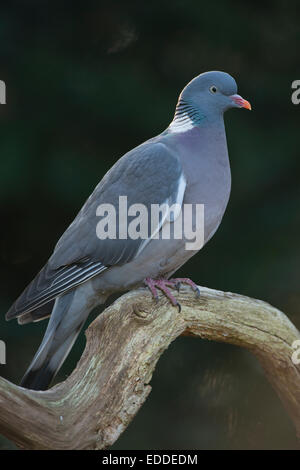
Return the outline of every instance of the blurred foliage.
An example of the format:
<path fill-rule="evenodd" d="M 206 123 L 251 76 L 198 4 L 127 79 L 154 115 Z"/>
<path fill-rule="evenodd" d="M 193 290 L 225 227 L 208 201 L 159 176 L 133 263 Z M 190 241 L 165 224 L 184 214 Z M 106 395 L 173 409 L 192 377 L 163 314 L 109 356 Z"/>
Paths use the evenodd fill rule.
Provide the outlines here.
<path fill-rule="evenodd" d="M 254 111 L 232 110 L 225 117 L 233 180 L 231 198 L 221 227 L 206 247 L 177 273 L 188 275 L 200 284 L 264 299 L 286 312 L 296 325 L 300 326 L 299 262 L 300 200 L 299 118 L 300 108 L 291 103 L 291 82 L 300 78 L 298 45 L 300 32 L 296 2 L 268 1 L 253 3 L 233 1 L 200 2 L 196 0 L 184 0 L 142 2 L 56 1 L 19 0 L 0 5 L 0 77 L 7 85 L 7 104 L 0 106 L 0 200 L 1 222 L 0 256 L 1 296 L 1 339 L 7 343 L 7 365 L 0 367 L 1 375 L 13 381 L 19 381 L 41 341 L 46 322 L 21 327 L 15 322 L 5 323 L 4 315 L 10 305 L 47 260 L 58 238 L 67 227 L 102 176 L 122 154 L 165 129 L 172 117 L 179 92 L 190 79 L 206 70 L 224 70 L 236 77 L 241 95 L 250 100 Z M 113 448 L 120 449 L 184 449 L 295 448 L 297 444 L 293 428 L 281 404 L 256 361 L 248 352 L 232 346 L 182 338 L 173 343 L 160 360 L 152 381 L 153 391 L 142 409 Z M 76 364 L 84 346 L 83 333 L 56 380 L 63 380 Z M 13 448 L 12 444 L 3 439 L 0 448 Z"/>

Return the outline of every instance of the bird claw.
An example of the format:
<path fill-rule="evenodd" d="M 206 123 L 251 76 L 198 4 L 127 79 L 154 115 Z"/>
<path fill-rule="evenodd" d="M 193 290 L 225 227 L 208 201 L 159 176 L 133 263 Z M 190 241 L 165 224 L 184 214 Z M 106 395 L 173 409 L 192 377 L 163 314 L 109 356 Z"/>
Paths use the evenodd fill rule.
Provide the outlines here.
<path fill-rule="evenodd" d="M 173 295 L 169 289 L 169 287 L 174 287 L 173 283 L 167 280 L 161 279 L 156 280 L 151 278 L 145 278 L 144 283 L 150 290 L 152 294 L 156 301 L 158 300 L 158 294 L 157 289 L 160 289 L 164 295 L 168 298 L 172 305 L 177 307 L 180 313 L 181 311 L 181 306 L 177 300 Z"/>
<path fill-rule="evenodd" d="M 146 278 L 143 283 L 148 287 L 152 294 L 157 304 L 158 301 L 158 295 L 157 288 L 161 290 L 164 295 L 168 298 L 172 305 L 177 307 L 180 314 L 181 310 L 182 310 L 181 305 L 173 295 L 169 289 L 169 288 L 175 288 L 179 292 L 182 283 L 188 284 L 196 293 L 196 296 L 199 297 L 200 295 L 200 290 L 196 284 L 191 280 L 187 278 L 177 278 L 168 280 L 166 279 L 157 279 L 157 280 L 150 278 Z"/>
<path fill-rule="evenodd" d="M 200 290 L 199 288 L 191 279 L 187 278 L 176 278 L 174 279 L 170 279 L 171 282 L 175 283 L 176 289 L 178 285 L 180 289 L 181 285 L 181 284 L 185 284 L 189 285 L 196 294 L 197 298 L 201 297 L 200 296 Z"/>
<path fill-rule="evenodd" d="M 201 294 L 200 295 L 200 290 L 198 286 L 197 287 L 195 290 L 197 299 L 198 298 L 199 298 Z"/>
<path fill-rule="evenodd" d="M 181 286 L 181 282 L 177 282 L 175 285 L 175 287 L 179 293 Z"/>

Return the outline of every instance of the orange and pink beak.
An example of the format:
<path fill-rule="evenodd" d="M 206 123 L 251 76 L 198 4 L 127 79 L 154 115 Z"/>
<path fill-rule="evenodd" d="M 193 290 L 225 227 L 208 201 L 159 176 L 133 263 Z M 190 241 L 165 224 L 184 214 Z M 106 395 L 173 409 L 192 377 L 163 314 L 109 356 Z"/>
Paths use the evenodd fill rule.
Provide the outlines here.
<path fill-rule="evenodd" d="M 230 97 L 235 104 L 239 107 L 241 108 L 245 108 L 249 110 L 251 110 L 251 106 L 250 102 L 244 99 L 239 95 L 237 94 L 233 94 L 235 95 L 231 95 Z"/>

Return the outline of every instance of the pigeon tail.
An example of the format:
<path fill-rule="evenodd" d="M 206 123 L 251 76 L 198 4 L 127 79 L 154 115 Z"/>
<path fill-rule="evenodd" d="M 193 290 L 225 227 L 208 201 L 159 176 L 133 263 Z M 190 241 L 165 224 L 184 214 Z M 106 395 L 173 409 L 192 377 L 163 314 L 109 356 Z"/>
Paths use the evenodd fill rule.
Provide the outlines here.
<path fill-rule="evenodd" d="M 43 355 L 44 360 L 41 360 L 41 358 L 35 357 L 22 379 L 19 386 L 29 389 L 42 391 L 48 389 L 52 381 L 59 370 L 73 345 L 77 337 L 80 332 L 84 322 L 77 328 L 77 329 L 58 349 L 54 354 L 51 347 L 44 345 L 44 351 L 40 351 Z M 52 354 L 54 355 L 50 358 L 49 358 Z"/>
<path fill-rule="evenodd" d="M 73 290 L 56 299 L 54 306 L 43 340 L 30 365 L 21 381 L 20 386 L 35 390 L 44 390 L 48 388 L 51 382 L 59 370 L 72 347 L 84 324 L 86 319 L 94 304 L 90 303 L 90 308 L 86 308 L 86 294 L 82 288 L 81 292 Z"/>

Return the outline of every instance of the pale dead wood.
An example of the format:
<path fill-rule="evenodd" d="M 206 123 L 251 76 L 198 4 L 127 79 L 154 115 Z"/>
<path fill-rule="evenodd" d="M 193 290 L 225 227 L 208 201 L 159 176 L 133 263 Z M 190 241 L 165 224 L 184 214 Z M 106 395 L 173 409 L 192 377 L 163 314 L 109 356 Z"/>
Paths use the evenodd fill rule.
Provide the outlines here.
<path fill-rule="evenodd" d="M 158 359 L 171 342 L 182 334 L 195 335 L 202 338 L 234 344 L 248 349 L 256 356 L 264 368 L 266 375 L 281 399 L 295 426 L 300 437 L 300 366 L 294 365 L 291 359 L 293 342 L 300 338 L 299 332 L 283 313 L 265 302 L 235 294 L 202 288 L 199 300 L 189 288 L 183 288 L 178 297 L 183 309 L 180 314 L 164 297 L 156 304 L 146 289 L 140 289 L 127 293 L 106 309 L 89 327 L 86 332 L 87 342 L 85 350 L 76 368 L 67 380 L 45 392 L 28 391 L 0 378 L 0 432 L 22 448 L 31 449 L 102 449 L 111 446 L 129 424 L 150 393 L 151 388 L 149 384 Z"/>

